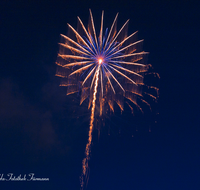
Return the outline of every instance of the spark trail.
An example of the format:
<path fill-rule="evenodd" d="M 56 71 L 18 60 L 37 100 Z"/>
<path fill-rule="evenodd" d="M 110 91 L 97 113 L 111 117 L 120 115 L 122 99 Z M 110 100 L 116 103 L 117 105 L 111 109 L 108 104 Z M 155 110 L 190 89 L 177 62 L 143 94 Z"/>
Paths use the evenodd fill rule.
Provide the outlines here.
<path fill-rule="evenodd" d="M 91 115 L 90 122 L 90 126 L 88 136 L 88 142 L 86 146 L 85 152 L 85 156 L 87 156 L 83 159 L 82 164 L 82 169 L 81 184 L 81 188 L 83 188 L 84 184 L 84 178 L 87 178 L 88 162 L 90 158 L 90 153 L 92 138 L 93 127 L 94 117 L 95 107 L 96 97 L 98 84 L 99 76 L 99 72 L 100 64 L 102 61 L 103 60 L 99 60 L 99 65 L 95 74 L 95 84 L 92 103 Z"/>

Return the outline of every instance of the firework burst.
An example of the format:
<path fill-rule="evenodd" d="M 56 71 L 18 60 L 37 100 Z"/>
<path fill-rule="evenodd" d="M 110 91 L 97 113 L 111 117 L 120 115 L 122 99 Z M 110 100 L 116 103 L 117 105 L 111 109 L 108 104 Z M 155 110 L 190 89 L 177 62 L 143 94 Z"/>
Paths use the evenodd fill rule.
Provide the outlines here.
<path fill-rule="evenodd" d="M 110 29 L 111 30 L 105 29 L 103 36 L 103 28 L 104 12 L 102 12 L 100 31 L 98 37 L 95 28 L 91 9 L 89 19 L 87 30 L 78 16 L 78 26 L 76 31 L 71 25 L 67 24 L 69 28 L 67 36 L 61 34 L 61 39 L 60 48 L 56 64 L 58 65 L 56 75 L 62 78 L 60 86 L 68 86 L 67 94 L 70 94 L 80 92 L 81 94 L 80 104 L 88 98 L 89 100 L 88 108 L 92 107 L 91 112 L 90 124 L 88 141 L 85 152 L 86 157 L 83 160 L 83 172 L 81 180 L 81 186 L 83 187 L 84 183 L 84 179 L 87 175 L 88 164 L 92 139 L 93 124 L 95 109 L 95 105 L 99 105 L 99 115 L 101 116 L 104 111 L 105 106 L 109 107 L 112 112 L 114 112 L 114 101 L 118 105 L 122 112 L 124 108 L 124 97 L 130 101 L 142 112 L 144 112 L 137 102 L 138 98 L 150 108 L 150 105 L 143 99 L 142 90 L 144 74 L 148 71 L 149 65 L 144 64 L 148 52 L 141 51 L 143 40 L 136 41 L 137 31 L 127 36 L 128 23 L 128 19 L 118 32 L 117 29 L 117 23 L 118 13 L 116 16 Z M 153 98 L 156 99 L 156 96 L 146 93 Z M 151 88 L 157 89 L 153 87 L 147 87 Z"/>

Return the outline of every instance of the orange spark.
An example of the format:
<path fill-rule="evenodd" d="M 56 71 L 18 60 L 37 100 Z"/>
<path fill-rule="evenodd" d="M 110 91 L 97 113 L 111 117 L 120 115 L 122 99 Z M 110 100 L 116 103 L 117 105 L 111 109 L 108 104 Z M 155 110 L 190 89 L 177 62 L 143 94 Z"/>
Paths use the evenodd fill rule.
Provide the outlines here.
<path fill-rule="evenodd" d="M 98 61 L 99 64 L 102 64 L 103 60 L 102 58 L 99 58 Z"/>

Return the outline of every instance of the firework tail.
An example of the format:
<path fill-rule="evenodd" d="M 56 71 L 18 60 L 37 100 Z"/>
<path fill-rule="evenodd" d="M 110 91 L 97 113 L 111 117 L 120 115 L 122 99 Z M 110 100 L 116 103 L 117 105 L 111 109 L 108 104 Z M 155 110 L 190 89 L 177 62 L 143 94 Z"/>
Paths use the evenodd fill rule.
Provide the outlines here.
<path fill-rule="evenodd" d="M 91 115 L 90 122 L 90 126 L 88 136 L 88 142 L 85 149 L 85 157 L 82 162 L 82 167 L 81 184 L 81 189 L 83 189 L 84 183 L 84 179 L 87 178 L 88 167 L 88 163 L 90 158 L 90 154 L 92 138 L 93 126 L 94 118 L 95 106 L 96 98 L 98 83 L 99 77 L 99 73 L 100 65 L 99 65 L 95 74 L 96 78 L 95 76 L 95 83 L 93 97 L 92 104 Z"/>

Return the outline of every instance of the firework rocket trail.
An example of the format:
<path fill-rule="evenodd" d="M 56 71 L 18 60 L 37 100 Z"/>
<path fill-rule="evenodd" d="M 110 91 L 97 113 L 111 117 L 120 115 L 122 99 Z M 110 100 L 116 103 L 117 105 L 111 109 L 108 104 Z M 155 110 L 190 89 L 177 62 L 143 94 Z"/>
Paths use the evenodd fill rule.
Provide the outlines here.
<path fill-rule="evenodd" d="M 85 149 L 85 153 L 86 157 L 83 159 L 82 164 L 82 169 L 83 171 L 82 170 L 81 182 L 81 186 L 83 189 L 84 181 L 84 177 L 88 177 L 86 176 L 87 174 L 88 164 L 90 152 L 90 150 L 92 139 L 93 125 L 94 119 L 95 105 L 97 90 L 99 77 L 99 73 L 100 63 L 99 65 L 96 72 L 95 77 L 96 75 L 95 84 L 93 96 L 92 107 L 91 111 L 90 126 L 88 136 L 88 142 Z"/>

